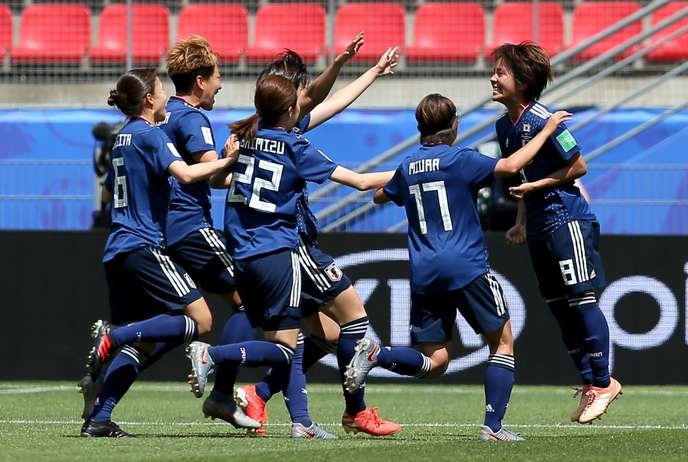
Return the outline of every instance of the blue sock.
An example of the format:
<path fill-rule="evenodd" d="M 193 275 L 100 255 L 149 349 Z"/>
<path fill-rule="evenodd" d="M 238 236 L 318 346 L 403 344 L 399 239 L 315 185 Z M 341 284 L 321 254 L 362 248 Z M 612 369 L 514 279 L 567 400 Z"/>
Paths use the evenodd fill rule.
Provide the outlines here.
<path fill-rule="evenodd" d="M 257 341 L 253 340 L 234 344 L 214 346 L 208 348 L 208 353 L 213 361 L 217 364 L 229 363 L 239 366 L 257 367 L 258 366 L 277 366 L 290 363 L 293 356 L 294 352 L 291 348 L 277 343 L 266 341 Z"/>
<path fill-rule="evenodd" d="M 410 376 L 420 378 L 424 377 L 429 373 L 431 366 L 431 359 L 411 347 L 399 347 L 381 347 L 376 359 L 377 365 L 401 375 Z"/>
<path fill-rule="evenodd" d="M 369 323 L 368 317 L 363 317 L 359 319 L 340 326 L 340 334 L 337 349 L 337 360 L 341 379 L 343 384 L 344 378 L 344 373 L 348 364 L 354 355 L 354 351 L 357 341 L 364 337 Z M 351 394 L 343 388 L 346 405 L 346 413 L 350 416 L 354 416 L 359 412 L 367 408 L 364 399 L 365 386 L 363 386 Z"/>
<path fill-rule="evenodd" d="M 593 374 L 588 356 L 584 353 L 583 342 L 583 332 L 579 316 L 577 312 L 569 306 L 569 301 L 565 298 L 548 301 L 548 304 L 559 325 L 561 332 L 563 341 L 566 345 L 567 351 L 578 371 L 583 384 L 591 384 L 593 380 Z"/>
<path fill-rule="evenodd" d="M 112 361 L 108 369 L 90 419 L 97 422 L 103 422 L 111 420 L 111 415 L 114 408 L 136 379 L 145 361 L 145 355 L 138 349 L 131 345 L 127 345 L 121 349 Z"/>
<path fill-rule="evenodd" d="M 185 315 L 162 314 L 145 320 L 136 322 L 112 330 L 110 336 L 114 346 L 127 345 L 127 344 L 144 342 L 151 343 L 178 339 L 188 343 L 196 338 L 197 334 L 197 330 L 196 323 L 189 317 Z"/>
<path fill-rule="evenodd" d="M 237 343 L 257 339 L 257 334 L 256 330 L 249 322 L 245 312 L 241 308 L 226 321 L 220 340 L 221 345 Z M 239 370 L 233 365 L 224 364 L 226 365 L 217 365 L 213 389 L 214 393 L 227 396 L 231 396 L 233 392 L 233 388 Z"/>
<path fill-rule="evenodd" d="M 572 310 L 576 310 L 579 315 L 584 335 L 583 340 L 583 351 L 587 355 L 592 371 L 592 385 L 598 387 L 604 388 L 608 387 L 610 383 L 609 362 L 609 330 L 607 322 L 597 303 L 594 292 L 588 292 L 577 298 L 570 298 L 569 303 Z"/>
<path fill-rule="evenodd" d="M 507 408 L 512 388 L 515 381 L 514 372 L 514 357 L 510 355 L 494 354 L 489 356 L 487 367 L 485 373 L 484 386 L 486 403 L 484 425 L 488 426 L 492 431 L 497 432 L 501 429 L 503 423 L 501 423 Z"/>
<path fill-rule="evenodd" d="M 289 377 L 283 392 L 285 403 L 289 412 L 292 422 L 301 424 L 309 428 L 312 424 L 308 410 L 308 397 L 307 392 L 306 379 L 303 367 L 304 347 L 303 338 L 301 334 L 299 337 L 299 343 L 295 352 L 289 372 Z"/>

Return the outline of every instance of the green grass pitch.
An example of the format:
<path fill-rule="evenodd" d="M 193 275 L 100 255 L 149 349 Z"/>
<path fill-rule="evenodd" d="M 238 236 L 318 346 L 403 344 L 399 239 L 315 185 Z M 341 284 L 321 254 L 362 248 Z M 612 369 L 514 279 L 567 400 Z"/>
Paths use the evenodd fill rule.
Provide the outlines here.
<path fill-rule="evenodd" d="M 402 433 L 386 438 L 373 438 L 365 435 L 347 436 L 339 424 L 343 406 L 340 389 L 334 385 L 310 385 L 311 415 L 326 428 L 339 436 L 337 441 L 290 440 L 287 414 L 280 396 L 269 402 L 270 423 L 267 438 L 251 438 L 225 424 L 204 419 L 200 411 L 201 401 L 191 395 L 184 384 L 143 382 L 136 384 L 116 409 L 114 420 L 138 437 L 127 439 L 90 439 L 78 437 L 82 399 L 74 384 L 62 382 L 0 382 L 0 461 L 88 461 L 97 462 L 134 460 L 151 461 L 300 461 L 304 462 L 347 461 L 401 462 L 406 461 L 552 461 L 563 462 L 586 461 L 688 461 L 688 387 L 626 387 L 624 396 L 614 403 L 603 420 L 587 426 L 570 424 L 568 415 L 577 403 L 566 387 L 515 386 L 506 422 L 507 427 L 522 433 L 529 439 L 523 443 L 487 443 L 476 440 L 483 410 L 483 387 L 425 384 L 402 385 L 368 384 L 367 405 L 379 407 L 382 416 L 395 420 L 403 425 Z"/>

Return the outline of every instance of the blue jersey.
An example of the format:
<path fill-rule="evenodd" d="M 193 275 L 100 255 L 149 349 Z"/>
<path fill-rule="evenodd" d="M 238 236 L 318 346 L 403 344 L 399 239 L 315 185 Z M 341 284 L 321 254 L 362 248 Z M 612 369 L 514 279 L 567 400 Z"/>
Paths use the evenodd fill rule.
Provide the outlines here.
<path fill-rule="evenodd" d="M 297 203 L 297 226 L 300 234 L 308 239 L 312 243 L 316 243 L 318 234 L 318 223 L 315 214 L 311 211 L 308 200 L 308 195 L 307 186 L 306 186 L 301 197 Z M 308 129 L 311 118 L 310 114 L 307 114 L 297 123 L 293 130 L 294 133 L 299 134 L 305 133 Z"/>
<path fill-rule="evenodd" d="M 478 190 L 490 184 L 497 160 L 483 155 L 473 150 L 445 145 L 423 145 L 419 150 L 405 159 L 397 169 L 392 179 L 384 188 L 384 193 L 398 205 L 405 207 L 409 224 L 408 243 L 411 271 L 411 288 L 413 293 L 424 294 L 450 291 L 462 288 L 489 270 L 486 249 L 476 204 Z"/>
<path fill-rule="evenodd" d="M 202 181 L 185 185 L 181 184 L 175 179 L 171 177 L 172 191 L 170 199 L 166 230 L 166 237 L 168 245 L 172 245 L 178 242 L 196 230 L 213 226 L 211 214 L 210 188 L 207 181 Z M 190 165 L 196 163 L 193 158 L 193 154 L 215 150 L 215 143 L 210 123 L 206 115 L 200 110 L 190 105 L 180 98 L 172 96 L 168 101 L 166 119 L 160 126 L 174 143 L 185 162 Z"/>
<path fill-rule="evenodd" d="M 594 215 L 577 187 L 571 182 L 553 188 L 532 192 L 524 197 L 527 214 L 527 234 L 530 241 L 544 238 L 566 223 L 576 219 L 594 219 Z M 521 172 L 522 181 L 532 182 L 544 178 L 568 164 L 575 155 L 580 153 L 580 148 L 574 138 L 564 124 L 560 124 L 535 157 Z M 552 113 L 539 102 L 532 102 L 523 112 L 518 121 L 514 125 L 506 114 L 499 119 L 496 124 L 497 136 L 503 157 L 507 157 L 517 151 L 541 131 Z"/>
<path fill-rule="evenodd" d="M 103 261 L 109 261 L 119 253 L 128 252 L 148 245 L 165 246 L 164 230 L 171 185 L 168 180 L 168 167 L 175 161 L 182 160 L 174 145 L 161 129 L 140 118 L 132 118 L 118 133 L 112 152 L 113 182 L 112 221 L 111 230 L 105 248 Z"/>
<path fill-rule="evenodd" d="M 227 205 L 225 211 L 225 234 L 230 251 L 235 259 L 245 259 L 287 248 L 294 249 L 298 246 L 297 203 L 302 199 L 307 181 L 321 183 L 328 179 L 337 165 L 300 135 L 280 128 L 266 128 L 260 127 L 254 140 L 250 142 L 242 141 L 238 160 L 233 166 L 232 182 L 227 195 Z"/>

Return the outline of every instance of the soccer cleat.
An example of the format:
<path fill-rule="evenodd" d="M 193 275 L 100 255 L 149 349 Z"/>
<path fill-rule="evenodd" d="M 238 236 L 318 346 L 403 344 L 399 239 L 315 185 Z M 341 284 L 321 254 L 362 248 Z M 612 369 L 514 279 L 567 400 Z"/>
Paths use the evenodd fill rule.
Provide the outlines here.
<path fill-rule="evenodd" d="M 503 426 L 499 431 L 495 432 L 489 427 L 485 425 L 482 425 L 479 435 L 479 439 L 483 441 L 525 441 L 525 439 L 520 433 L 512 432 L 508 430 Z"/>
<path fill-rule="evenodd" d="M 95 381 L 99 376 L 102 370 L 103 365 L 110 354 L 112 349 L 112 341 L 110 337 L 111 326 L 109 322 L 104 320 L 97 320 L 91 327 L 92 347 L 88 355 L 86 365 L 86 373 Z"/>
<path fill-rule="evenodd" d="M 218 418 L 230 424 L 236 428 L 257 429 L 262 425 L 259 422 L 247 416 L 242 409 L 235 404 L 229 397 L 226 401 L 217 399 L 216 395 L 211 393 L 208 398 L 204 401 L 202 409 L 205 417 L 214 419 Z"/>
<path fill-rule="evenodd" d="M 354 355 L 348 365 L 344 374 L 344 386 L 347 392 L 351 393 L 359 389 L 365 381 L 369 372 L 376 364 L 376 358 L 381 346 L 373 340 L 364 337 L 358 340 L 355 349 Z"/>
<path fill-rule="evenodd" d="M 120 429 L 118 425 L 111 421 L 100 422 L 90 421 L 81 428 L 81 436 L 86 437 L 107 437 L 114 438 L 131 437 L 134 436 Z"/>
<path fill-rule="evenodd" d="M 310 427 L 306 427 L 299 423 L 292 423 L 291 428 L 291 437 L 299 439 L 318 439 L 331 440 L 336 439 L 336 436 L 326 431 L 313 422 Z"/>
<path fill-rule="evenodd" d="M 259 422 L 259 427 L 256 427 L 254 434 L 261 437 L 265 436 L 265 426 L 268 422 L 268 416 L 266 408 L 266 402 L 256 394 L 255 385 L 239 387 L 235 390 L 234 397 L 236 403 L 252 420 Z"/>
<path fill-rule="evenodd" d="M 399 424 L 382 419 L 377 413 L 377 408 L 368 408 L 359 412 L 353 417 L 346 413 L 342 416 L 342 425 L 347 433 L 352 432 L 356 433 L 361 432 L 369 434 L 373 436 L 387 436 L 398 432 L 402 429 Z"/>
<path fill-rule="evenodd" d="M 195 341 L 189 344 L 186 348 L 186 353 L 191 363 L 191 373 L 188 377 L 188 382 L 191 386 L 191 392 L 198 398 L 203 396 L 208 377 L 214 370 L 214 363 L 208 352 L 209 345 L 203 342 Z"/>
<path fill-rule="evenodd" d="M 592 385 L 586 384 L 579 388 L 575 388 L 575 392 L 573 396 L 575 399 L 580 393 L 580 401 L 578 406 L 575 411 L 571 415 L 571 421 L 576 423 L 585 409 L 589 405 L 590 395 L 587 393 Z"/>
<path fill-rule="evenodd" d="M 587 400 L 586 406 L 578 418 L 578 422 L 583 424 L 590 423 L 596 419 L 600 418 L 603 414 L 607 412 L 609 405 L 623 393 L 622 385 L 615 379 L 611 378 L 609 386 L 605 388 L 590 386 L 589 390 L 585 393 Z"/>

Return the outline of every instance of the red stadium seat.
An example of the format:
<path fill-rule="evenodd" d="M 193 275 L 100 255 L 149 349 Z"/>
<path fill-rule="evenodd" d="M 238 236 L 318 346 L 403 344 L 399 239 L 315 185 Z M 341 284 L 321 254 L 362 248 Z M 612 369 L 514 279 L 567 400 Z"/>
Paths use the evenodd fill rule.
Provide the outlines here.
<path fill-rule="evenodd" d="M 90 42 L 90 24 L 91 18 L 90 11 L 85 5 L 70 3 L 54 3 L 50 4 L 32 4 L 23 11 L 21 20 L 19 44 L 17 48 L 12 49 L 10 56 L 13 62 L 42 62 L 79 64 L 85 55 Z"/>
<path fill-rule="evenodd" d="M 641 6 L 637 3 L 628 1 L 618 1 L 614 2 L 585 2 L 578 4 L 575 8 L 573 16 L 573 38 L 571 46 L 575 46 L 639 10 Z M 576 61 L 588 60 L 597 57 L 643 31 L 641 21 L 636 21 L 609 37 L 591 46 L 574 57 Z M 625 57 L 632 53 L 636 47 L 632 47 L 621 54 L 617 59 Z"/>
<path fill-rule="evenodd" d="M 287 48 L 297 51 L 306 62 L 315 62 L 325 49 L 326 18 L 324 9 L 320 5 L 304 3 L 272 3 L 261 7 L 255 16 L 254 45 L 247 50 L 247 58 L 249 62 L 263 62 L 272 61 L 276 55 Z"/>
<path fill-rule="evenodd" d="M 394 3 L 367 3 L 363 4 L 343 4 L 336 13 L 334 31 L 334 45 L 336 52 L 341 52 L 361 30 L 366 32 L 365 43 L 353 60 L 360 61 L 376 61 L 386 51 L 388 47 L 397 45 L 403 49 L 405 42 L 405 13 L 403 7 Z"/>
<path fill-rule="evenodd" d="M 8 6 L 4 4 L 0 4 L 0 60 L 12 46 L 12 15 L 11 11 Z"/>
<path fill-rule="evenodd" d="M 132 15 L 132 44 L 133 62 L 140 63 L 155 64 L 159 62 L 166 52 L 169 44 L 169 11 L 163 4 L 134 4 Z M 90 55 L 93 63 L 121 63 L 126 60 L 127 48 L 127 7 L 123 4 L 110 4 L 101 12 L 98 40 Z"/>
<path fill-rule="evenodd" d="M 483 7 L 476 3 L 426 3 L 417 10 L 415 15 L 414 36 L 414 43 L 407 49 L 406 54 L 409 61 L 476 61 L 484 48 L 485 36 L 485 15 Z"/>
<path fill-rule="evenodd" d="M 220 56 L 221 63 L 237 63 L 248 44 L 248 14 L 246 8 L 241 4 L 220 4 L 190 4 L 183 8 L 178 17 L 178 39 L 183 39 L 191 35 L 200 35 L 207 39 L 216 53 Z"/>
<path fill-rule="evenodd" d="M 516 2 L 512 3 L 501 3 L 495 10 L 493 24 L 493 37 L 489 52 L 491 52 L 498 46 L 505 43 L 512 43 L 517 44 L 527 40 L 536 41 L 550 55 L 555 55 L 563 49 L 564 45 L 563 9 L 559 3 L 549 2 L 542 2 L 538 4 L 538 18 L 537 39 L 534 35 L 533 12 L 533 4 L 529 2 Z"/>
<path fill-rule="evenodd" d="M 669 62 L 680 61 L 688 59 L 688 31 L 684 33 L 660 46 L 648 54 L 645 58 L 649 61 L 660 62 Z M 653 26 L 672 16 L 681 10 L 688 8 L 688 2 L 674 1 L 652 13 L 651 22 Z M 659 32 L 651 39 L 651 43 L 657 43 L 661 38 L 670 34 L 680 28 L 688 25 L 688 18 L 684 18 Z"/>

